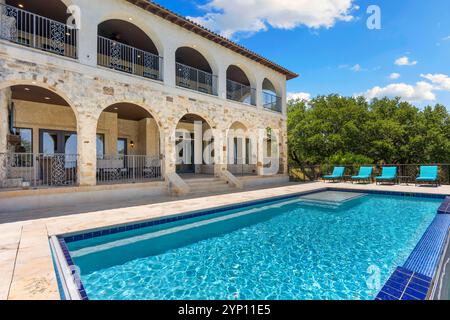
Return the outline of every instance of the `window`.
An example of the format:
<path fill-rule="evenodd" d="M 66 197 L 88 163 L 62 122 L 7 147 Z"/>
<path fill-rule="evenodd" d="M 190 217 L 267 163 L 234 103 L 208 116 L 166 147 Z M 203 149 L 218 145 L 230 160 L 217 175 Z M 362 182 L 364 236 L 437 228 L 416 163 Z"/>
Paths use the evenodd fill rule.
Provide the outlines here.
<path fill-rule="evenodd" d="M 33 140 L 32 129 L 24 128 L 14 128 L 14 134 L 20 136 L 20 145 L 16 146 L 15 151 L 17 153 L 32 153 L 33 151 Z"/>
<path fill-rule="evenodd" d="M 117 154 L 122 157 L 127 155 L 127 139 L 119 138 L 117 141 Z"/>
<path fill-rule="evenodd" d="M 97 134 L 96 137 L 96 150 L 97 158 L 102 160 L 105 153 L 104 135 L 105 134 Z"/>

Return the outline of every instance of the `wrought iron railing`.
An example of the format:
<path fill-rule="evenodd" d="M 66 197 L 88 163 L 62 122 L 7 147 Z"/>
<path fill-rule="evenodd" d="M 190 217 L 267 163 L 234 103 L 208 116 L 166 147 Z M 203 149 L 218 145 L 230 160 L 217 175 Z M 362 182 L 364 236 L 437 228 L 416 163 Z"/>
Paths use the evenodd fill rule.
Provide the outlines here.
<path fill-rule="evenodd" d="M 159 56 L 119 42 L 100 36 L 98 36 L 98 65 L 116 70 L 143 77 L 163 81 L 163 74 L 162 70 L 163 66 L 163 58 Z"/>
<path fill-rule="evenodd" d="M 282 98 L 270 93 L 264 92 L 263 93 L 263 106 L 266 110 L 267 109 L 278 112 L 282 112 Z"/>
<path fill-rule="evenodd" d="M 344 180 L 349 180 L 352 175 L 357 175 L 358 171 L 361 166 L 373 166 L 373 172 L 372 177 L 374 178 L 380 175 L 383 167 L 397 167 L 398 183 L 414 183 L 416 178 L 419 174 L 421 165 L 437 165 L 439 169 L 439 182 L 446 185 L 450 184 L 450 164 L 392 164 L 376 165 L 372 164 L 364 165 L 339 165 L 323 164 L 321 165 L 289 165 L 289 173 L 291 180 L 296 181 L 307 182 L 320 180 L 322 176 L 330 174 L 335 166 L 345 167 L 345 171 Z"/>
<path fill-rule="evenodd" d="M 252 88 L 249 86 L 227 79 L 227 99 L 240 102 L 251 105 L 256 106 L 256 90 Z"/>
<path fill-rule="evenodd" d="M 214 95 L 218 95 L 217 90 L 217 76 L 207 72 L 186 65 L 176 62 L 176 86 L 182 87 L 208 94 Z"/>
<path fill-rule="evenodd" d="M 149 181 L 162 179 L 162 162 L 159 157 L 140 155 L 104 155 L 97 158 L 97 184 L 112 184 L 135 183 L 145 182 Z"/>
<path fill-rule="evenodd" d="M 45 187 L 68 186 L 77 184 L 77 172 L 78 156 L 71 154 L 53 154 L 31 153 L 0 153 L 0 187 L 5 188 L 25 188 L 30 187 L 32 188 Z"/>
<path fill-rule="evenodd" d="M 72 58 L 77 58 L 77 29 L 60 22 L 8 5 L 0 4 L 0 39 L 7 40 L 22 45 L 64 56 Z"/>

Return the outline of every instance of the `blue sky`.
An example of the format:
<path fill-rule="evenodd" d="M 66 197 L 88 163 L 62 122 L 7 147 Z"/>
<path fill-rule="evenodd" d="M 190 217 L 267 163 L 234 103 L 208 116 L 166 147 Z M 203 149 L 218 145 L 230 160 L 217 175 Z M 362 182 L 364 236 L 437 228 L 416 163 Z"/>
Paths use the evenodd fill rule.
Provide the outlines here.
<path fill-rule="evenodd" d="M 440 0 L 284 0 L 282 5 L 278 0 L 156 0 L 162 5 L 178 13 L 191 18 L 278 63 L 300 74 L 300 78 L 288 82 L 288 93 L 316 96 L 320 94 L 337 93 L 343 95 L 365 94 L 367 98 L 397 95 L 419 106 L 440 103 L 450 107 L 450 0 Z M 381 30 L 369 30 L 366 23 L 370 15 L 366 12 L 369 5 L 377 5 L 381 10 Z"/>

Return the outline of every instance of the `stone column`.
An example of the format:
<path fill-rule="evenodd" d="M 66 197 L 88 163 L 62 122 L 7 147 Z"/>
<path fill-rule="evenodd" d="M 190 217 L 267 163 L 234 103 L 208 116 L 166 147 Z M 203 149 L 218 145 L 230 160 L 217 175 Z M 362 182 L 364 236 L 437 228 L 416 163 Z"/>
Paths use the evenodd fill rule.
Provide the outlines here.
<path fill-rule="evenodd" d="M 78 12 L 74 12 L 73 16 L 78 18 L 77 23 L 78 30 L 77 35 L 77 48 L 79 60 L 82 64 L 93 66 L 97 66 L 97 38 L 99 18 L 97 15 L 98 13 L 93 10 L 83 10 L 79 9 L 82 10 Z"/>
<path fill-rule="evenodd" d="M 97 119 L 88 114 L 79 114 L 77 127 L 78 127 L 77 135 L 78 149 L 78 181 L 80 186 L 92 186 L 96 185 L 96 170 L 97 166 L 96 143 L 96 139 Z"/>
<path fill-rule="evenodd" d="M 175 87 L 176 85 L 176 47 L 169 43 L 165 43 L 164 47 L 163 60 L 163 77 L 165 85 L 171 87 Z"/>
<path fill-rule="evenodd" d="M 212 129 L 214 140 L 214 164 L 215 164 L 214 168 L 214 172 L 217 177 L 220 172 L 227 170 L 227 134 L 226 130 L 216 129 Z"/>
<path fill-rule="evenodd" d="M 7 141 L 7 137 L 9 133 L 9 119 L 8 115 L 9 115 L 8 109 L 11 95 L 11 92 L 9 88 L 0 90 L 0 153 L 6 153 L 8 149 Z"/>
<path fill-rule="evenodd" d="M 164 173 L 163 171 L 164 176 L 176 172 L 176 158 L 175 151 L 176 153 L 175 142 L 175 127 L 171 131 L 170 129 L 163 131 L 161 130 L 160 134 L 161 138 L 160 137 L 161 143 L 161 152 L 164 156 L 163 157 L 163 167 Z"/>
<path fill-rule="evenodd" d="M 259 76 L 256 81 L 256 106 L 258 109 L 262 109 L 263 107 L 263 92 L 262 88 L 263 80 Z"/>
<path fill-rule="evenodd" d="M 195 173 L 200 172 L 201 166 L 203 163 L 203 123 L 200 121 L 194 121 L 194 157 Z"/>
<path fill-rule="evenodd" d="M 227 99 L 227 69 L 225 65 L 220 65 L 218 71 L 218 96 L 222 99 Z"/>

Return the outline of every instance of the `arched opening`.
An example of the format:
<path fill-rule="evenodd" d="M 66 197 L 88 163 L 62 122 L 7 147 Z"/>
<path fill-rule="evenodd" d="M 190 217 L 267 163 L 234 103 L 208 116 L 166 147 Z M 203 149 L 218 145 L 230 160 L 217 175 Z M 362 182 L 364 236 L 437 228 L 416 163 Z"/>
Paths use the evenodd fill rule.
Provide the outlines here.
<path fill-rule="evenodd" d="M 264 108 L 268 109 L 273 111 L 280 112 L 282 111 L 281 102 L 281 97 L 278 96 L 277 91 L 275 87 L 271 81 L 266 78 L 265 78 L 262 85 L 263 97 L 263 104 Z"/>
<path fill-rule="evenodd" d="M 32 85 L 15 85 L 3 90 L 3 95 L 6 99 L 0 103 L 7 103 L 7 116 L 8 126 L 6 153 L 3 154 L 3 158 L 7 157 L 9 161 L 3 162 L 7 167 L 0 180 L 5 180 L 0 185 L 8 187 L 46 187 L 76 185 L 77 181 L 78 149 L 77 142 L 77 124 L 76 115 L 66 100 L 56 93 L 40 86 Z"/>
<path fill-rule="evenodd" d="M 277 173 L 282 172 L 280 156 L 278 132 L 269 127 L 267 127 L 264 131 L 263 135 L 262 144 L 263 167 L 265 175 L 272 175 Z"/>
<path fill-rule="evenodd" d="M 206 58 L 198 51 L 189 47 L 179 47 L 176 52 L 176 85 L 182 87 L 208 94 L 217 95 L 217 76 L 213 75 L 212 69 Z"/>
<path fill-rule="evenodd" d="M 255 97 L 256 91 L 255 89 L 251 87 L 250 82 L 244 71 L 240 68 L 234 65 L 230 65 L 227 70 L 227 99 L 244 103 L 252 105 L 256 105 L 256 101 Z"/>
<path fill-rule="evenodd" d="M 249 135 L 247 127 L 240 122 L 234 122 L 230 127 L 227 133 L 227 170 L 235 175 L 253 175 L 257 174 L 256 160 L 254 154 L 254 147 L 253 149 L 254 142 Z"/>
<path fill-rule="evenodd" d="M 214 147 L 214 139 L 210 125 L 200 116 L 193 114 L 187 114 L 181 118 L 176 127 L 176 146 L 175 150 L 176 154 L 176 173 L 187 175 L 200 174 L 210 175 L 214 174 L 214 158 L 215 154 Z"/>
<path fill-rule="evenodd" d="M 37 1 L 33 0 L 6 0 L 4 4 L 0 4 L 0 11 L 2 14 L 0 21 L 1 38 L 23 45 L 65 56 L 73 58 L 77 58 L 77 32 L 75 23 L 72 23 L 71 16 L 67 11 L 67 7 L 62 1 L 58 0 Z M 71 25 L 67 25 L 68 21 L 71 21 Z"/>
<path fill-rule="evenodd" d="M 116 19 L 112 19 L 103 22 L 98 25 L 98 65 L 135 75 L 157 80 L 162 80 L 162 60 L 154 43 L 148 35 L 138 27 L 127 21 Z"/>
<path fill-rule="evenodd" d="M 97 152 L 97 183 L 100 184 L 144 182 L 148 180 L 161 179 L 160 138 L 159 128 L 157 122 L 151 114 L 145 109 L 139 105 L 123 102 L 125 103 L 118 103 L 108 106 L 101 114 L 98 121 L 97 128 L 96 148 Z"/>

